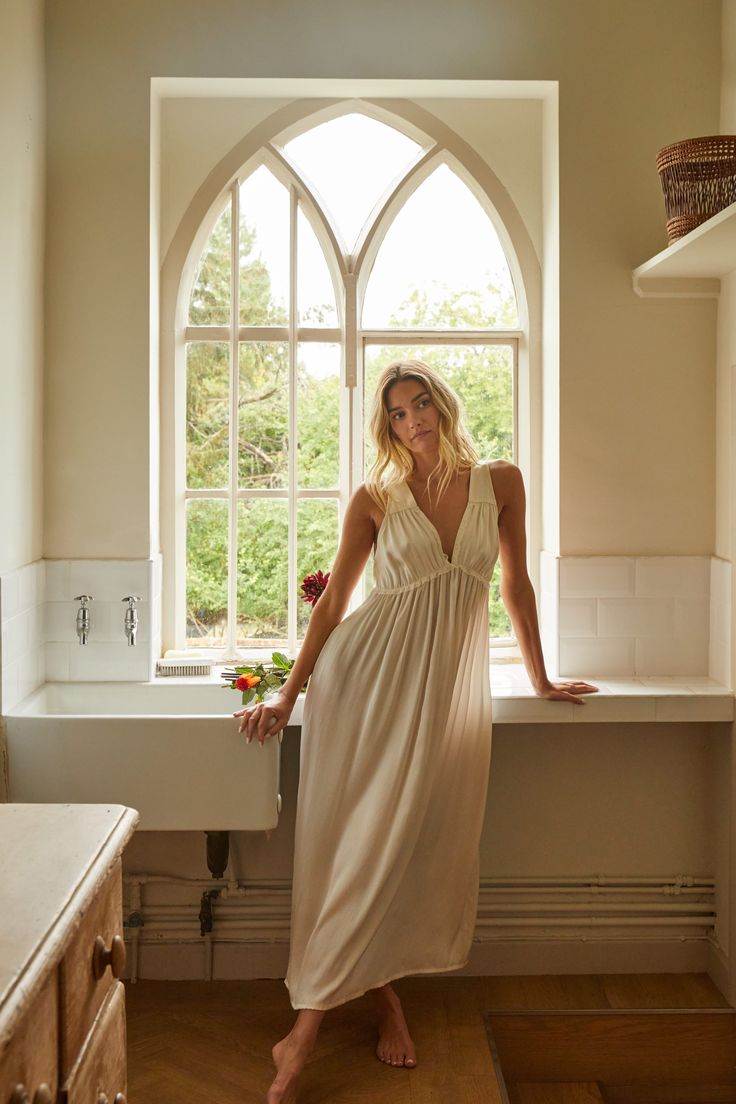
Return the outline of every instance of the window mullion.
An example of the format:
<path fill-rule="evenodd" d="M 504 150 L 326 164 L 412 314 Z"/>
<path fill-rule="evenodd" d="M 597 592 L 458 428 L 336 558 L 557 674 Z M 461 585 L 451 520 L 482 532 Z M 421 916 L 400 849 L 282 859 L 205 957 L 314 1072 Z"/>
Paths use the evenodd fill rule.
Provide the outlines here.
<path fill-rule="evenodd" d="M 227 627 L 225 657 L 237 657 L 237 563 L 238 541 L 238 463 L 239 429 L 238 401 L 239 395 L 239 266 L 240 244 L 239 183 L 236 179 L 231 188 L 231 271 L 230 360 L 230 431 L 229 454 L 229 510 Z"/>
<path fill-rule="evenodd" d="M 298 432 L 297 419 L 297 320 L 297 252 L 298 248 L 297 233 L 298 195 L 293 183 L 290 187 L 290 224 L 289 241 L 290 245 L 289 268 L 289 399 L 288 512 L 288 557 L 287 608 L 287 643 L 289 655 L 295 653 L 297 638 L 297 597 L 295 589 L 297 554 L 297 436 Z"/>

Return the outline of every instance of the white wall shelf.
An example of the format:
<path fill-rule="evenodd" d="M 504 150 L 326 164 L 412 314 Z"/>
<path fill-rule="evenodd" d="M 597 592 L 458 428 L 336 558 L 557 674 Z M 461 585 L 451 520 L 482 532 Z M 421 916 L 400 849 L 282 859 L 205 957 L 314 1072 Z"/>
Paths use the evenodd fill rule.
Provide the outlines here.
<path fill-rule="evenodd" d="M 633 286 L 636 293 L 642 297 L 665 298 L 718 298 L 721 278 L 736 269 L 736 203 L 733 203 L 647 261 L 633 270 Z"/>

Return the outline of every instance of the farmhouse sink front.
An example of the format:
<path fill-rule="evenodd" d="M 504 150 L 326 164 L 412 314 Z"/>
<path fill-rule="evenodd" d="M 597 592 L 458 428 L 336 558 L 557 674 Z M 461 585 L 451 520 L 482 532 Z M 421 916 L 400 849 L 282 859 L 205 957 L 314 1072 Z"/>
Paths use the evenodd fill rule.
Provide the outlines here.
<path fill-rule="evenodd" d="M 268 830 L 277 826 L 281 803 L 279 791 L 281 738 L 247 744 L 232 713 L 241 708 L 241 695 L 218 684 L 106 683 L 46 683 L 6 715 L 11 802 L 123 804 L 140 812 L 139 830 Z"/>

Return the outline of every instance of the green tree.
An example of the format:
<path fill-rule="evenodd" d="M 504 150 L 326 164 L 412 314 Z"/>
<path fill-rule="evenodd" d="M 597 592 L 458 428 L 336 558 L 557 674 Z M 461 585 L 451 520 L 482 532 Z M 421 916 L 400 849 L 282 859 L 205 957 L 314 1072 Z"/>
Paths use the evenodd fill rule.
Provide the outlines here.
<path fill-rule="evenodd" d="M 396 357 L 420 357 L 437 368 L 461 397 L 465 422 L 482 458 L 512 458 L 513 373 L 509 345 L 371 347 L 366 364 L 366 400 L 371 399 L 380 370 Z M 238 469 L 240 486 L 274 489 L 288 486 L 288 346 L 284 343 L 247 342 L 240 345 L 238 405 Z M 285 500 L 239 502 L 237 596 L 239 638 L 278 642 L 286 635 L 287 579 L 287 532 Z M 230 365 L 227 342 L 194 342 L 187 349 L 187 483 L 190 488 L 223 490 L 228 486 Z M 187 636 L 191 643 L 223 644 L 227 617 L 227 555 L 228 509 L 225 499 L 190 499 L 187 509 Z M 300 487 L 335 486 L 338 472 L 339 382 L 335 373 L 311 374 L 302 361 L 297 365 L 298 475 Z M 502 297 L 502 282 L 489 280 L 488 287 L 468 292 L 414 290 L 391 318 L 391 328 L 471 328 L 493 326 L 509 329 L 517 324 L 514 297 Z M 205 249 L 190 300 L 189 322 L 193 325 L 229 325 L 230 312 L 230 207 L 218 219 Z M 296 586 L 308 572 L 331 569 L 337 549 L 337 511 L 335 502 L 302 500 L 298 506 Z M 284 325 L 288 319 L 284 306 L 273 301 L 269 272 L 258 254 L 255 232 L 241 221 L 240 273 L 241 324 Z M 498 568 L 491 583 L 489 630 L 493 636 L 507 635 L 511 627 L 500 599 Z M 306 629 L 311 606 L 301 603 L 298 620 L 300 636 Z M 368 561 L 366 582 L 372 586 L 372 560 Z M 488 298 L 497 305 L 489 322 Z"/>

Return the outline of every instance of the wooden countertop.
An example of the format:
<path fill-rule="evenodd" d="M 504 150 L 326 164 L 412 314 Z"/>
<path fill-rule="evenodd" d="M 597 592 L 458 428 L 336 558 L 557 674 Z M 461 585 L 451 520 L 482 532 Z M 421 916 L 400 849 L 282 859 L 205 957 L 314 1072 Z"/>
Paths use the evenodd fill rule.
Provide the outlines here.
<path fill-rule="evenodd" d="M 140 819 L 137 810 L 116 804 L 68 804 L 0 803 L 0 907 L 0 1046 L 4 1044 L 49 971 L 61 959 L 65 945 L 118 855 L 122 852 Z"/>

